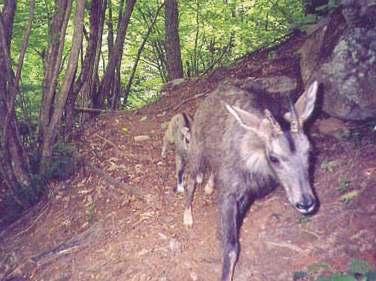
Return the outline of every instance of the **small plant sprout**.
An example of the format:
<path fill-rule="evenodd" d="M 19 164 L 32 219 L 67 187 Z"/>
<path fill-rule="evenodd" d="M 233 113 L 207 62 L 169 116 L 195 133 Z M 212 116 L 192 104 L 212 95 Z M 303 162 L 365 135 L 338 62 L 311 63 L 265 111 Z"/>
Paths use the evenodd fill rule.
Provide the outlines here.
<path fill-rule="evenodd" d="M 330 172 L 330 173 L 334 172 L 336 167 L 337 167 L 338 163 L 336 160 L 323 160 L 320 166 L 320 168 L 326 172 Z"/>
<path fill-rule="evenodd" d="M 338 191 L 343 194 L 344 193 L 345 193 L 349 190 L 351 186 L 351 182 L 348 178 L 344 177 L 340 177 L 339 182 L 339 184 Z"/>

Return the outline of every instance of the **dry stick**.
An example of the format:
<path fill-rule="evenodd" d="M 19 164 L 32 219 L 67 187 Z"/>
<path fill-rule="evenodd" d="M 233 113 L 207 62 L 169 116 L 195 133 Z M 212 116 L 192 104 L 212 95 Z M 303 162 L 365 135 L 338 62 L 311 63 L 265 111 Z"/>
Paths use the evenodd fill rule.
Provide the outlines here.
<path fill-rule="evenodd" d="M 47 197 L 42 198 L 39 203 L 24 212 L 21 217 L 9 226 L 4 230 L 0 232 L 0 240 L 4 237 L 9 233 L 22 225 L 24 226 L 27 225 L 27 227 L 13 235 L 12 236 L 12 240 L 15 240 L 17 237 L 26 232 L 36 224 L 40 219 L 49 209 L 50 203 L 48 199 L 48 195 Z"/>
<path fill-rule="evenodd" d="M 207 95 L 209 93 L 205 92 L 203 93 L 197 94 L 184 100 L 174 107 L 170 106 L 171 107 L 167 107 L 159 111 L 158 113 L 163 113 L 161 112 L 167 111 L 171 109 L 174 111 L 178 110 L 182 105 L 190 101 Z"/>
<path fill-rule="evenodd" d="M 48 250 L 30 258 L 32 261 L 37 263 L 39 266 L 45 264 L 54 260 L 58 258 L 72 253 L 77 251 L 86 246 L 91 242 L 96 239 L 100 236 L 104 234 L 103 222 L 98 222 L 86 230 L 61 243 L 57 246 L 50 250 Z"/>
<path fill-rule="evenodd" d="M 144 196 L 141 191 L 127 184 L 121 182 L 110 175 L 101 169 L 88 162 L 84 164 L 87 165 L 91 170 L 93 172 L 98 176 L 102 178 L 107 182 L 112 185 L 116 188 L 119 188 L 123 190 L 130 195 L 133 196 L 142 201 L 145 201 Z"/>
<path fill-rule="evenodd" d="M 123 113 L 126 111 L 118 110 L 108 110 L 96 108 L 82 107 L 76 107 L 73 109 L 80 112 L 95 113 Z"/>
<path fill-rule="evenodd" d="M 106 143 L 107 143 L 113 147 L 115 148 L 115 150 L 121 153 L 121 151 L 116 144 L 106 138 L 102 136 L 97 133 L 94 134 L 101 139 Z"/>
<path fill-rule="evenodd" d="M 306 254 L 308 253 L 307 250 L 303 250 L 303 249 L 295 245 L 290 244 L 286 242 L 280 242 L 266 241 L 265 243 L 270 246 L 275 247 L 277 247 L 286 248 L 299 253 L 302 254 Z"/>
<path fill-rule="evenodd" d="M 44 214 L 48 212 L 50 205 L 50 201 L 46 201 L 48 202 L 43 206 L 43 208 L 40 212 L 37 217 L 33 218 L 31 224 L 26 228 L 19 232 L 13 237 L 11 238 L 14 240 L 19 236 L 26 232 L 34 226 Z"/>
<path fill-rule="evenodd" d="M 73 109 L 80 112 L 97 113 L 106 113 L 110 111 L 102 109 L 94 108 L 80 107 L 76 107 Z"/>

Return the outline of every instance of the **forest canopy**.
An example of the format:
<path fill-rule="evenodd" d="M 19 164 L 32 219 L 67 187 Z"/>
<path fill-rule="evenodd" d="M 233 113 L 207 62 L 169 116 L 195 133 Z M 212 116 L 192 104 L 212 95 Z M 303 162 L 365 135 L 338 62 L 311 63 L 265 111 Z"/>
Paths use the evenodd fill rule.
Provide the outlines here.
<path fill-rule="evenodd" d="M 209 71 L 218 66 L 229 64 L 235 59 L 261 47 L 275 42 L 294 28 L 303 20 L 304 14 L 302 1 L 296 0 L 272 1 L 199 1 L 179 1 L 179 32 L 184 73 L 185 77 L 193 77 Z M 125 40 L 121 64 L 120 82 L 123 89 L 128 83 L 138 52 L 143 40 L 148 37 L 142 51 L 130 91 L 129 107 L 140 106 L 148 99 L 157 95 L 162 84 L 166 82 L 167 78 L 166 68 L 163 55 L 164 51 L 164 14 L 160 7 L 163 1 L 138 1 L 135 6 Z M 35 10 L 29 42 L 29 46 L 26 52 L 22 74 L 21 90 L 23 94 L 25 110 L 31 113 L 33 117 L 37 119 L 40 104 L 44 70 L 43 59 L 47 51 L 49 40 L 50 20 L 54 13 L 56 8 L 54 1 L 35 1 Z M 108 62 L 112 41 L 116 38 L 120 12 L 124 2 L 109 0 L 106 8 L 102 42 L 100 49 L 100 60 L 98 68 L 98 76 L 102 76 Z M 23 43 L 24 31 L 30 16 L 30 1 L 17 1 L 17 8 L 14 20 L 11 50 L 12 62 L 16 64 Z M 72 11 L 64 40 L 64 46 L 60 80 L 64 78 L 63 73 L 71 47 L 74 27 L 74 11 Z M 85 1 L 84 34 L 81 56 L 84 56 L 85 48 L 88 43 L 89 21 L 91 1 Z M 148 28 L 153 24 L 151 31 L 148 35 Z M 158 12 L 156 22 L 152 21 Z"/>

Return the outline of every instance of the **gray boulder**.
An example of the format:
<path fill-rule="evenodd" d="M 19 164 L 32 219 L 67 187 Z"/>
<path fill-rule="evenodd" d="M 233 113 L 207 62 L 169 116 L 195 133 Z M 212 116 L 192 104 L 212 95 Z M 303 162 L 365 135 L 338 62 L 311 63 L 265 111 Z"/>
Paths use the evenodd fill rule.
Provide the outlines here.
<path fill-rule="evenodd" d="M 316 76 L 324 85 L 325 96 L 323 102 L 323 110 L 330 114 L 330 115 L 350 120 L 363 120 L 369 118 L 376 117 L 376 30 L 368 30 L 365 28 L 352 28 L 343 35 L 336 46 L 333 51 L 332 58 L 329 62 L 323 64 L 317 71 Z"/>
<path fill-rule="evenodd" d="M 333 32 L 333 21 L 329 21 L 326 25 L 313 33 L 300 50 L 301 58 L 301 73 L 303 81 L 305 85 L 309 84 L 312 80 L 317 80 L 321 82 L 323 87 L 323 110 L 330 115 L 339 118 L 346 120 L 363 120 L 376 117 L 376 29 L 373 21 L 376 16 L 376 7 L 373 2 L 369 0 L 355 1 L 348 0 L 343 2 L 345 5 L 342 10 L 342 21 L 343 28 L 338 33 L 338 39 L 333 42 L 331 47 L 326 40 L 334 38 L 330 33 Z M 339 23 L 338 18 L 335 23 Z"/>

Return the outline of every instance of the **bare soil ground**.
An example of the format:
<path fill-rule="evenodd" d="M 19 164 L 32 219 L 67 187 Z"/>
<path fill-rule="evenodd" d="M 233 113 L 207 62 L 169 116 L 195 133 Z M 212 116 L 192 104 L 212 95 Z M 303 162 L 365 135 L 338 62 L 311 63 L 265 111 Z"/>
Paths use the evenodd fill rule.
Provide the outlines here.
<path fill-rule="evenodd" d="M 183 100 L 213 89 L 217 82 L 226 77 L 239 77 L 259 65 L 250 56 L 233 68 L 215 72 L 206 79 L 191 80 L 175 88 L 170 88 L 160 101 L 136 112 L 105 114 L 90 122 L 76 140 L 83 166 L 73 177 L 66 181 L 51 183 L 49 199 L 41 202 L 29 215 L 15 223 L 0 233 L 0 279 L 5 276 L 23 276 L 27 280 L 50 281 L 75 280 L 164 281 L 175 280 L 210 281 L 219 279 L 221 268 L 221 248 L 217 233 L 218 210 L 216 204 L 218 193 L 208 196 L 199 188 L 196 193 L 194 204 L 194 225 L 192 229 L 185 229 L 182 220 L 184 197 L 174 193 L 175 178 L 174 154 L 171 150 L 166 160 L 161 160 L 160 151 L 164 132 L 161 125 L 180 109 L 192 114 L 203 97 L 194 98 L 182 104 Z M 293 280 L 294 272 L 306 272 L 305 280 L 315 280 L 319 276 L 346 270 L 353 259 L 365 260 L 372 266 L 376 266 L 376 152 L 375 135 L 366 127 L 361 133 L 365 135 L 360 141 L 355 139 L 342 140 L 318 134 L 314 123 L 310 131 L 315 147 L 313 163 L 314 186 L 321 205 L 316 215 L 302 218 L 288 203 L 282 188 L 251 206 L 241 231 L 241 253 L 235 274 L 235 281 L 280 281 Z M 280 58 L 277 64 L 269 69 L 283 72 L 288 68 L 294 69 L 293 65 Z M 133 136 L 148 135 L 151 139 L 137 142 Z M 115 184 L 110 184 L 109 180 L 115 179 Z"/>

